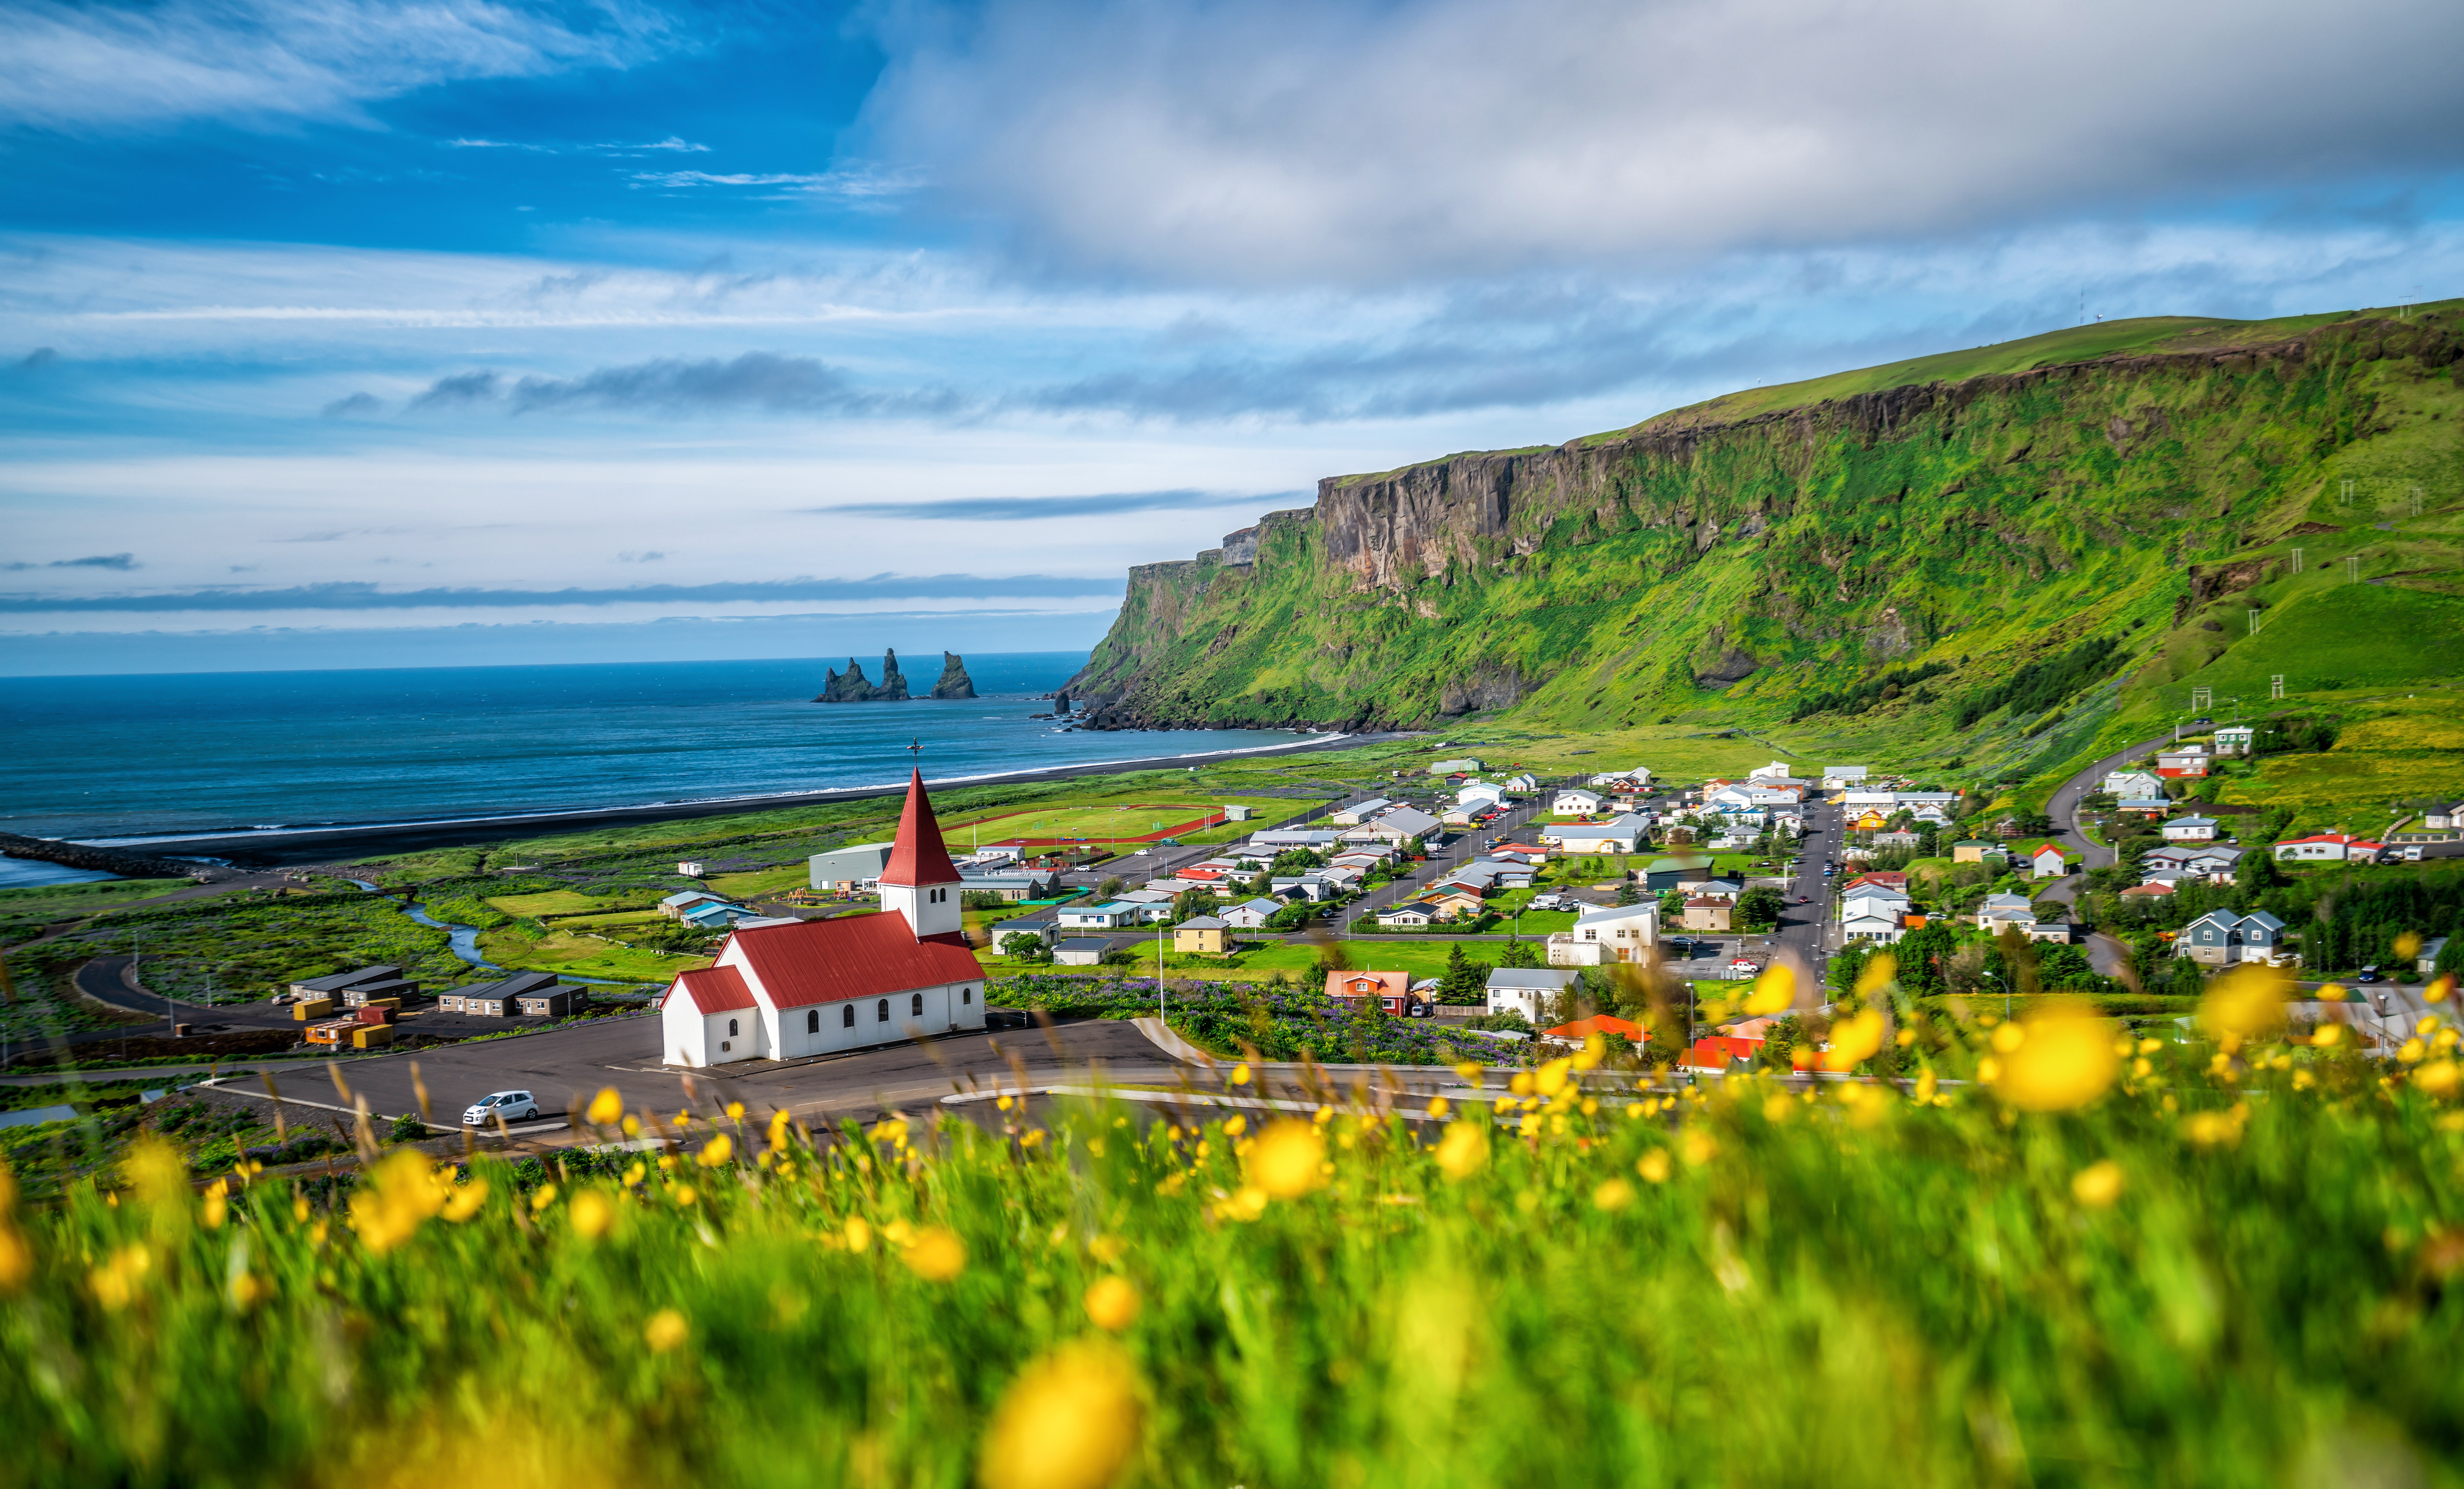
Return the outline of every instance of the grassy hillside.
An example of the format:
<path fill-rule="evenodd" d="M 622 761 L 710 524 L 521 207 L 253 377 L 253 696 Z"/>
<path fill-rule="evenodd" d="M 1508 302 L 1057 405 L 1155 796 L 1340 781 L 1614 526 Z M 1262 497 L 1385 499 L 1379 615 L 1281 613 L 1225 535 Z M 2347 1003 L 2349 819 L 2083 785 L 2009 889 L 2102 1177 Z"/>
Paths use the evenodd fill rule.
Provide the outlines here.
<path fill-rule="evenodd" d="M 1077 684 L 1111 722 L 1410 723 L 1500 740 L 1563 734 L 1673 769 L 1664 747 L 1733 730 L 1776 748 L 2043 782 L 2109 743 L 2164 730 L 2189 710 L 2194 686 L 2263 709 L 2281 674 L 2288 703 L 2452 679 L 2464 624 L 2464 314 L 2453 304 L 2252 323 L 2171 318 L 2111 323 L 1728 397 L 1552 449 L 1460 456 L 1380 475 L 1327 480 L 1311 512 L 1273 515 L 1257 531 L 1254 562 L 1223 562 L 1223 553 L 1135 570 L 1124 612 Z"/>

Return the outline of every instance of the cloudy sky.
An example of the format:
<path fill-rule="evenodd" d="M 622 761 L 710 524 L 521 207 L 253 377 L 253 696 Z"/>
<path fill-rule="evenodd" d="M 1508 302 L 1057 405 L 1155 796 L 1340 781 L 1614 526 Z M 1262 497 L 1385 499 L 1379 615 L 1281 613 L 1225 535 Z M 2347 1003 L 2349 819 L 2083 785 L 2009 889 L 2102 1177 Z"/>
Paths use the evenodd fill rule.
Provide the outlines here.
<path fill-rule="evenodd" d="M 2464 292 L 2463 8 L 2450 3 L 1978 5 L 1972 0 L 1444 0 L 798 5 L 453 0 L 0 0 L 0 672 L 494 661 L 1085 646 L 1102 632 L 1129 563 L 1187 555 L 1332 474 L 1470 449 L 1558 442 L 1728 389 L 2057 328 L 2086 315 L 2271 316 Z"/>

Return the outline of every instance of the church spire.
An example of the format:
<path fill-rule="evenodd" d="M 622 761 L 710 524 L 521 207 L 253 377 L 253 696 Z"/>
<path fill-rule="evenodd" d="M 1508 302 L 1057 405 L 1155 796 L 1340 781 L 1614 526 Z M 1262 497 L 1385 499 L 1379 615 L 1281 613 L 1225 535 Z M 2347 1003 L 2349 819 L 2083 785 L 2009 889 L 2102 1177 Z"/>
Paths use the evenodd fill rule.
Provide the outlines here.
<path fill-rule="evenodd" d="M 877 881 L 882 885 L 908 887 L 958 883 L 961 877 L 947 851 L 918 769 L 913 771 L 891 854 Z"/>

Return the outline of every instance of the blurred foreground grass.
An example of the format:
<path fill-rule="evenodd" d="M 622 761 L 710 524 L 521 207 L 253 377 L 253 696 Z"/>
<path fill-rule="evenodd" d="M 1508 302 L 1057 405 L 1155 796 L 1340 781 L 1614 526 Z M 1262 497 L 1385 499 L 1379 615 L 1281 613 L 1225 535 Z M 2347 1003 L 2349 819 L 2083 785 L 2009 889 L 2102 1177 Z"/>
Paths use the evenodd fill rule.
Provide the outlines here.
<path fill-rule="evenodd" d="M 0 1411 L 19 1449 L 0 1460 L 12 1482 L 396 1485 L 928 1485 L 1089 1489 L 1111 1483 L 1199 1485 L 2448 1483 L 2464 1438 L 2462 1114 L 2456 1068 L 2434 1042 L 2386 1067 L 2335 1047 L 2224 1036 L 2233 1048 L 2113 1046 L 2111 1027 L 2083 1020 L 1981 1038 L 1967 1053 L 1987 1085 L 1833 1084 L 1812 1095 L 1753 1078 L 1671 1092 L 1560 1062 L 1517 1078 L 1528 1095 L 1498 1116 L 1468 1103 L 1429 1123 L 1362 1108 L 1188 1130 L 1106 1104 L 807 1135 L 780 1121 L 688 1126 L 675 1151 L 442 1168 L 405 1153 L 341 1194 L 271 1182 L 196 1196 L 175 1159 L 142 1151 L 121 1192 L 85 1190 L 0 1230 Z"/>

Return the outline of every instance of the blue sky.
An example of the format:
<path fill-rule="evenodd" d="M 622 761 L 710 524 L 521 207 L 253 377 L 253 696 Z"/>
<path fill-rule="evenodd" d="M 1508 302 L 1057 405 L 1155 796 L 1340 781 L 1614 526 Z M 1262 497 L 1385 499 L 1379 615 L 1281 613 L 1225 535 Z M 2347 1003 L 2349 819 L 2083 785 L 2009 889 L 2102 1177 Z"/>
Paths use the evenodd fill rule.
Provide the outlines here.
<path fill-rule="evenodd" d="M 1186 555 L 1332 475 L 1470 449 L 1558 442 L 1731 388 L 2043 331 L 2092 314 L 2268 316 L 2459 294 L 2464 8 L 2387 0 L 2341 7 L 2145 5 L 1512 3 L 700 5 L 245 0 L 0 4 L 0 672 L 491 661 L 1086 646 L 1102 632 L 1129 563 Z"/>

